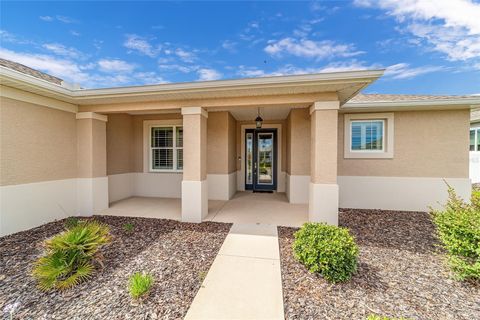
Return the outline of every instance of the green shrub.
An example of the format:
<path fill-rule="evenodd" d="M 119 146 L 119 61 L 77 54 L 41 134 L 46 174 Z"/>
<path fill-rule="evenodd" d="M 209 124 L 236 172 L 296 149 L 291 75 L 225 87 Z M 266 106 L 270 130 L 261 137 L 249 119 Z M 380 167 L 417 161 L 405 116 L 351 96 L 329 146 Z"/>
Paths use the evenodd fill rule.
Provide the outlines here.
<path fill-rule="evenodd" d="M 431 210 L 433 221 L 436 226 L 438 238 L 447 252 L 448 264 L 458 280 L 480 280 L 480 192 L 472 192 L 471 200 L 469 204 L 455 194 L 455 190 L 448 185 L 448 201 L 442 210 Z"/>
<path fill-rule="evenodd" d="M 137 299 L 147 294 L 153 284 L 154 280 L 153 276 L 147 273 L 141 274 L 143 273 L 137 272 L 132 275 L 129 279 L 128 288 L 129 291 L 131 296 L 135 299 Z"/>
<path fill-rule="evenodd" d="M 37 279 L 39 287 L 43 290 L 57 289 L 61 290 L 69 288 L 89 278 L 95 269 L 94 264 L 96 262 L 102 264 L 102 257 L 99 250 L 102 246 L 110 242 L 109 228 L 107 226 L 94 221 L 85 221 L 57 235 L 50 239 L 44 241 L 45 254 L 34 263 L 33 276 Z"/>
<path fill-rule="evenodd" d="M 75 227 L 79 224 L 80 220 L 76 217 L 68 217 L 65 221 L 65 227 L 68 229 Z"/>
<path fill-rule="evenodd" d="M 353 238 L 349 233 L 348 229 L 319 223 L 305 223 L 300 230 L 295 233 L 295 240 L 293 245 L 294 255 L 299 261 L 305 265 L 310 272 L 318 273 L 327 280 L 333 282 L 341 282 L 350 279 L 357 269 L 357 258 L 359 250 Z"/>
<path fill-rule="evenodd" d="M 135 227 L 133 223 L 125 223 L 123 226 L 123 228 L 125 231 L 131 233 L 129 232 L 133 232 L 134 228 Z"/>

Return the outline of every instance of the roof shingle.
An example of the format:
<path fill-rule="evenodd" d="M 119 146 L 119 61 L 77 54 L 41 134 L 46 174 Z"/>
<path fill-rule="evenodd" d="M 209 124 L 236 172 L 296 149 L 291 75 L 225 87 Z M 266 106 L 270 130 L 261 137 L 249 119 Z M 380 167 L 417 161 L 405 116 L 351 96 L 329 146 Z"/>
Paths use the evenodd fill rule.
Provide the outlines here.
<path fill-rule="evenodd" d="M 63 81 L 63 80 L 59 78 L 42 72 L 31 68 L 19 63 L 4 59 L 0 58 L 0 65 L 11 69 L 31 76 L 59 85 L 61 85 Z"/>

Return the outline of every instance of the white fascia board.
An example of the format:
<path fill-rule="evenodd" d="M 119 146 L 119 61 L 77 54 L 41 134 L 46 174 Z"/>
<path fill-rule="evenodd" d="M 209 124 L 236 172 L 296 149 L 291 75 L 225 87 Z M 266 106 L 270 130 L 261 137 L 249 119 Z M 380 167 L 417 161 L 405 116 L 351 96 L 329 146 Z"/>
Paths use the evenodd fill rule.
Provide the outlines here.
<path fill-rule="evenodd" d="M 476 97 L 467 98 L 463 97 L 461 98 L 457 98 L 437 100 L 433 99 L 429 100 L 420 100 L 398 101 L 370 102 L 348 102 L 342 106 L 342 110 L 352 110 L 352 111 L 365 109 L 386 108 L 406 109 L 410 108 L 421 107 L 430 107 L 441 108 L 457 106 L 459 107 L 474 108 L 480 106 L 480 98 Z"/>

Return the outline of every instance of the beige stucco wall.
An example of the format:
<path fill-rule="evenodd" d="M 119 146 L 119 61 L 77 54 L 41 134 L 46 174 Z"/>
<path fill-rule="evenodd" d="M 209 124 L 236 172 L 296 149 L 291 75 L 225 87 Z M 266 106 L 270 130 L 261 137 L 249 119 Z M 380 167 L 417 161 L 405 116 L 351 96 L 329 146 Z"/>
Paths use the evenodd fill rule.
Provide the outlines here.
<path fill-rule="evenodd" d="M 277 156 L 281 157 L 281 170 L 282 172 L 286 171 L 286 146 L 287 136 L 286 134 L 287 120 L 266 120 L 262 123 L 266 125 L 271 124 L 280 124 L 282 127 L 282 131 L 281 136 L 276 137 L 281 141 L 281 156 L 280 154 Z M 236 154 L 237 159 L 242 156 L 241 143 L 241 139 L 245 139 L 241 129 L 242 125 L 255 125 L 255 121 L 236 121 L 236 148 L 237 156 Z M 241 161 L 236 161 L 236 166 L 237 170 L 241 170 Z M 267 125 L 263 127 L 268 127 Z M 244 159 L 241 160 L 244 161 Z"/>
<path fill-rule="evenodd" d="M 338 110 L 316 110 L 311 115 L 311 130 L 310 163 L 311 183 L 332 184 L 337 184 L 337 141 L 337 134 Z"/>
<path fill-rule="evenodd" d="M 107 144 L 107 174 L 109 175 L 127 173 L 132 172 L 133 168 L 133 143 L 134 139 L 133 130 L 133 117 L 128 114 L 110 114 L 108 117 L 108 121 L 106 126 Z"/>
<path fill-rule="evenodd" d="M 236 121 L 230 113 L 226 111 L 220 112 L 211 112 L 208 114 L 207 127 L 207 172 L 210 174 L 225 174 L 233 172 L 236 170 L 235 158 L 236 146 Z"/>
<path fill-rule="evenodd" d="M 106 176 L 107 170 L 106 139 L 106 122 L 95 119 L 79 119 L 76 124 L 77 130 L 77 177 L 82 178 L 102 177 Z"/>
<path fill-rule="evenodd" d="M 343 159 L 344 147 L 344 122 L 343 115 L 339 115 L 338 138 L 338 176 L 385 176 L 408 177 L 433 177 L 468 178 L 469 168 L 468 138 L 469 110 L 453 110 L 449 111 L 420 111 L 394 112 L 394 159 Z"/>
<path fill-rule="evenodd" d="M 287 145 L 287 172 L 291 175 L 310 175 L 310 117 L 308 108 L 302 109 L 292 109 L 287 119 L 287 139 L 286 137 Z"/>
<path fill-rule="evenodd" d="M 207 169 L 207 118 L 200 114 L 187 114 L 183 116 L 183 129 L 184 135 L 183 139 L 184 145 L 183 159 L 184 163 L 183 174 L 183 180 L 192 181 L 202 181 L 206 179 Z"/>
<path fill-rule="evenodd" d="M 76 130 L 76 119 L 74 113 L 63 111 L 3 97 L 0 97 L 0 185 L 11 185 L 36 182 L 75 178 L 77 173 L 76 162 L 77 151 Z"/>

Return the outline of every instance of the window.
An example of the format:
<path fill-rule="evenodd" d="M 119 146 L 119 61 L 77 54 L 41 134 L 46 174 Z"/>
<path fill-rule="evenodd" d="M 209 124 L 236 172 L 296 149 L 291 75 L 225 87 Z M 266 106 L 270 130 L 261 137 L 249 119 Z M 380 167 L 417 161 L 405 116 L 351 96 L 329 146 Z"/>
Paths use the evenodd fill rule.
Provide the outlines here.
<path fill-rule="evenodd" d="M 183 168 L 183 130 L 182 126 L 152 126 L 150 129 L 150 171 L 181 171 Z"/>
<path fill-rule="evenodd" d="M 357 113 L 353 114 L 344 114 L 344 158 L 393 158 L 394 152 L 394 113 L 366 113 L 364 114 Z"/>
<path fill-rule="evenodd" d="M 480 128 L 473 128 L 471 129 L 470 130 L 470 151 L 480 151 Z"/>
<path fill-rule="evenodd" d="M 384 120 L 356 120 L 350 122 L 351 130 L 351 151 L 354 152 L 358 151 L 367 152 L 372 152 L 383 151 L 384 149 L 383 136 L 384 138 Z"/>

